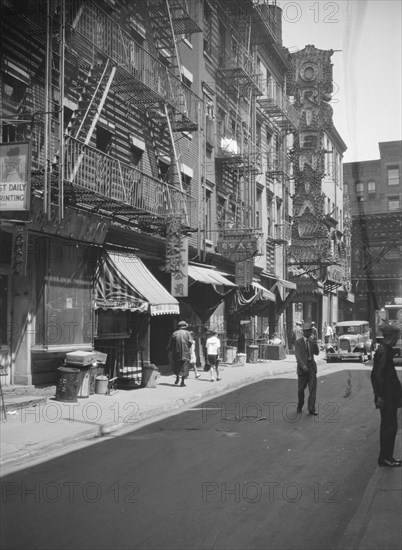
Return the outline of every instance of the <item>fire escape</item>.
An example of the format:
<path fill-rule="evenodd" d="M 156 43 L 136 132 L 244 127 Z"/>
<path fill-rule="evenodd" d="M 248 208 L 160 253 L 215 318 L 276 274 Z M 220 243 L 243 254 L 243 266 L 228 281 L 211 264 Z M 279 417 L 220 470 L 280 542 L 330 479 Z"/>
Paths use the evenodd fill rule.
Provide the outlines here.
<path fill-rule="evenodd" d="M 22 24 L 31 25 L 34 33 L 40 28 L 47 43 L 46 63 L 48 67 L 44 93 L 52 98 L 63 96 L 64 76 L 69 70 L 68 84 L 80 93 L 74 110 L 59 145 L 48 135 L 49 146 L 45 156 L 45 172 L 62 171 L 61 183 L 54 189 L 54 174 L 50 174 L 48 190 L 45 181 L 44 195 L 58 196 L 60 207 L 65 196 L 69 195 L 69 203 L 91 211 L 97 212 L 135 224 L 141 222 L 163 225 L 167 216 L 178 217 L 184 225 L 195 228 L 197 224 L 196 199 L 184 191 L 178 166 L 178 153 L 175 146 L 176 132 L 192 132 L 197 130 L 197 103 L 199 99 L 181 80 L 176 38 L 178 34 L 188 35 L 200 30 L 180 0 L 151 0 L 128 4 L 128 9 L 138 8 L 143 19 L 152 19 L 155 47 L 137 41 L 115 14 L 107 1 L 51 0 L 37 4 L 28 0 L 23 14 L 15 14 Z M 124 156 L 117 151 L 114 157 L 94 147 L 94 131 L 108 100 L 112 99 L 126 106 L 128 119 L 134 108 L 146 113 L 156 132 L 162 121 L 165 129 L 165 139 L 170 146 L 173 169 L 169 181 L 164 181 L 156 174 L 145 172 L 122 160 Z M 64 45 L 59 32 L 63 16 L 66 36 Z M 166 59 L 162 60 L 160 53 L 163 49 Z M 47 24 L 47 33 L 42 32 Z"/>
<path fill-rule="evenodd" d="M 219 16 L 231 30 L 230 43 L 222 44 L 218 53 L 217 81 L 221 89 L 234 103 L 236 112 L 231 122 L 227 116 L 226 121 L 221 121 L 221 131 L 215 155 L 217 166 L 227 177 L 231 178 L 233 183 L 232 188 L 236 209 L 234 215 L 227 222 L 222 224 L 223 235 L 237 232 L 240 228 L 251 237 L 256 231 L 254 219 L 256 176 L 262 172 L 262 155 L 260 147 L 256 144 L 255 129 L 255 98 L 262 94 L 261 77 L 257 64 L 253 56 L 250 41 L 251 26 L 244 34 L 237 32 L 236 20 L 233 16 L 230 5 L 223 2 L 218 4 Z M 242 109 L 245 99 L 248 103 L 249 109 L 247 114 Z"/>

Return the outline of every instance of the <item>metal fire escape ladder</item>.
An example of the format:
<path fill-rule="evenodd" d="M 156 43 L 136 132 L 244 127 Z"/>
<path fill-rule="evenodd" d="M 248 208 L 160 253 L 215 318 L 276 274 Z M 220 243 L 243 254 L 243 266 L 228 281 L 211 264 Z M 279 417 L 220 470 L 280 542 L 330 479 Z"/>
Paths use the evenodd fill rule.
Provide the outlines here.
<path fill-rule="evenodd" d="M 116 70 L 116 66 L 111 66 L 111 60 L 107 59 L 101 75 L 97 82 L 97 70 L 92 67 L 87 80 L 84 85 L 77 109 L 68 126 L 67 130 L 70 136 L 76 139 L 81 139 L 81 133 L 86 132 L 84 143 L 88 145 L 92 137 L 94 130 L 99 118 L 113 81 Z M 95 84 L 95 88 L 91 98 L 90 95 L 91 87 Z M 85 110 L 83 117 L 81 113 Z"/>
<path fill-rule="evenodd" d="M 80 100 L 79 107 L 76 112 L 76 116 L 70 122 L 68 129 L 70 137 L 81 138 L 80 134 L 86 132 L 85 138 L 82 140 L 86 146 L 90 143 L 94 130 L 98 121 L 105 102 L 110 90 L 116 71 L 116 67 L 112 65 L 108 58 L 101 74 L 91 98 L 88 93 L 92 84 L 92 71 L 87 81 L 84 86 Z M 78 157 L 69 180 L 73 182 L 81 164 L 84 154 L 82 152 Z M 79 114 L 84 110 L 86 110 L 76 130 Z"/>

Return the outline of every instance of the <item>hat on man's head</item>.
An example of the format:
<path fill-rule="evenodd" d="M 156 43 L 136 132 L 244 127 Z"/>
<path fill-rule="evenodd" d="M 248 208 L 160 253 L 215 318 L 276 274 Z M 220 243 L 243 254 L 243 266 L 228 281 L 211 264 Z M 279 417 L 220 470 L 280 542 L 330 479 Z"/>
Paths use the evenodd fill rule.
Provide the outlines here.
<path fill-rule="evenodd" d="M 312 323 L 308 322 L 304 322 L 302 327 L 303 331 L 311 330 L 312 328 Z"/>
<path fill-rule="evenodd" d="M 384 336 L 395 335 L 399 335 L 401 331 L 400 330 L 398 326 L 392 325 L 385 325 L 382 327 L 379 328 Z"/>
<path fill-rule="evenodd" d="M 301 326 L 302 325 L 301 321 L 296 321 L 297 322 L 294 324 L 299 325 Z"/>
<path fill-rule="evenodd" d="M 187 328 L 188 326 L 187 322 L 185 321 L 180 321 L 177 326 L 179 329 L 182 328 Z"/>

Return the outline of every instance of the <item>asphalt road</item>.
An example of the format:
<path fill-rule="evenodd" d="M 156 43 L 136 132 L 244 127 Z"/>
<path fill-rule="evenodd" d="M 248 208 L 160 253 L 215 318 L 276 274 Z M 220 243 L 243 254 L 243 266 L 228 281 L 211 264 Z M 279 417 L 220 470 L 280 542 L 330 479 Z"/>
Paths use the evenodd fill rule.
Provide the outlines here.
<path fill-rule="evenodd" d="M 323 550 L 335 548 L 358 507 L 365 489 L 376 467 L 379 433 L 379 418 L 374 408 L 369 376 L 371 368 L 355 366 L 349 370 L 344 364 L 344 370 L 321 376 L 318 380 L 317 400 L 319 416 L 296 415 L 297 383 L 293 375 L 260 382 L 124 435 L 111 437 L 99 443 L 11 474 L 2 479 L 2 549 L 131 549 L 162 549 Z"/>

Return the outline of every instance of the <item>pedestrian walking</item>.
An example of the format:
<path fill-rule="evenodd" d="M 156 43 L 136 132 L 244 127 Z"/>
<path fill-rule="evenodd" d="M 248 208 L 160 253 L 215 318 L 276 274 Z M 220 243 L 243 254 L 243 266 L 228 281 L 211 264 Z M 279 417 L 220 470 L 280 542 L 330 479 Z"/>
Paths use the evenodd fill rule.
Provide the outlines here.
<path fill-rule="evenodd" d="M 292 339 L 291 341 L 293 348 L 294 349 L 296 341 L 303 336 L 302 326 L 302 322 L 300 321 L 296 321 L 295 323 L 295 327 L 293 328 L 292 335 Z"/>
<path fill-rule="evenodd" d="M 190 370 L 194 371 L 195 377 L 195 378 L 199 378 L 201 376 L 198 372 L 196 364 L 197 362 L 195 348 L 196 344 L 195 339 L 195 335 L 193 331 L 190 331 L 190 335 L 192 339 L 190 351 L 190 357 L 189 366 Z"/>
<path fill-rule="evenodd" d="M 314 415 L 318 414 L 315 409 L 317 382 L 317 367 L 314 356 L 320 354 L 316 340 L 312 336 L 312 323 L 304 323 L 302 328 L 304 335 L 295 342 L 295 355 L 297 363 L 298 387 L 298 399 L 297 412 L 301 414 L 304 403 L 305 389 L 307 385 L 309 392 L 308 403 L 308 410 L 309 414 Z"/>
<path fill-rule="evenodd" d="M 391 325 L 385 325 L 381 329 L 383 336 L 383 340 L 380 344 L 375 353 L 371 375 L 371 380 L 374 392 L 374 397 L 375 407 L 380 410 L 381 417 L 380 432 L 380 450 L 378 461 L 378 466 L 395 467 L 401 467 L 401 461 L 394 458 L 393 455 L 398 425 L 397 416 L 397 409 L 402 405 L 402 387 L 394 366 L 393 358 L 395 353 L 393 349 L 400 335 L 400 331 L 398 327 Z"/>
<path fill-rule="evenodd" d="M 211 330 L 210 335 L 207 339 L 206 343 L 206 347 L 207 361 L 210 366 L 210 376 L 211 381 L 215 381 L 215 373 L 217 381 L 221 380 L 219 373 L 219 357 L 221 344 L 220 340 L 217 336 L 216 331 Z"/>
<path fill-rule="evenodd" d="M 181 377 L 181 382 L 180 386 L 185 386 L 184 380 L 188 377 L 189 367 L 189 363 L 191 355 L 190 353 L 192 340 L 190 333 L 187 329 L 188 325 L 185 321 L 180 321 L 177 326 L 177 330 L 172 333 L 167 350 L 170 351 L 172 355 L 173 369 L 176 376 L 175 385 L 179 384 Z"/>
<path fill-rule="evenodd" d="M 318 340 L 318 330 L 314 321 L 312 321 L 311 324 L 311 329 L 312 331 L 311 338 L 317 342 Z"/>
<path fill-rule="evenodd" d="M 326 345 L 327 344 L 332 340 L 333 334 L 333 330 L 330 323 L 326 323 L 325 321 L 324 325 L 323 330 L 324 341 Z"/>

